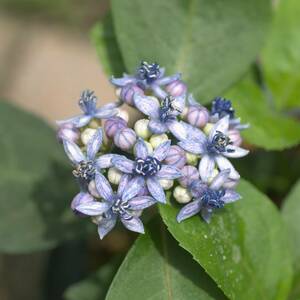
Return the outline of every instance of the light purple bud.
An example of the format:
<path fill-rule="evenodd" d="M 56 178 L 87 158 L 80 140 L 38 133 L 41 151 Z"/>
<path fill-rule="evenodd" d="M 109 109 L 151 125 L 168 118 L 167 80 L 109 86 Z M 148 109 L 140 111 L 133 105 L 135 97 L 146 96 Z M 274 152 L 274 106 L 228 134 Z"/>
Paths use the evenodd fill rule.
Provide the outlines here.
<path fill-rule="evenodd" d="M 143 94 L 144 92 L 141 88 L 134 84 L 129 84 L 122 87 L 120 95 L 121 100 L 128 104 L 128 105 L 133 106 L 134 106 L 133 99 L 134 94 L 137 93 Z"/>
<path fill-rule="evenodd" d="M 71 208 L 76 215 L 84 217 L 85 215 L 76 210 L 76 207 L 82 204 L 90 203 L 90 202 L 94 201 L 94 199 L 90 194 L 86 193 L 78 193 L 73 199 L 71 203 Z"/>
<path fill-rule="evenodd" d="M 63 140 L 67 140 L 75 143 L 79 140 L 80 136 L 80 132 L 78 128 L 77 128 L 72 124 L 70 122 L 59 127 L 57 131 L 57 135 L 56 135 L 59 142 L 62 143 Z"/>
<path fill-rule="evenodd" d="M 242 138 L 239 131 L 235 129 L 230 129 L 228 132 L 228 136 L 233 145 L 238 146 L 240 146 L 242 143 Z"/>
<path fill-rule="evenodd" d="M 127 127 L 127 123 L 123 118 L 117 117 L 112 117 L 108 119 L 107 119 L 104 125 L 104 129 L 105 133 L 108 138 L 113 138 L 118 131 L 122 129 Z"/>
<path fill-rule="evenodd" d="M 166 164 L 171 165 L 172 165 L 178 168 L 182 168 L 186 163 L 186 161 L 187 161 L 185 152 L 181 147 L 174 145 L 170 147 L 169 150 L 167 157 L 165 159 Z"/>
<path fill-rule="evenodd" d="M 189 124 L 190 124 L 193 126 L 202 128 L 203 127 L 208 123 L 209 118 L 209 114 L 208 110 L 204 107 L 198 106 L 190 106 L 188 109 L 187 117 L 186 117 Z"/>
<path fill-rule="evenodd" d="M 175 80 L 175 81 L 171 83 L 166 86 L 166 90 L 170 95 L 174 97 L 178 97 L 184 95 L 186 93 L 187 89 L 187 85 L 180 80 Z"/>
<path fill-rule="evenodd" d="M 135 131 L 130 128 L 123 128 L 118 131 L 114 137 L 114 142 L 116 146 L 125 151 L 129 150 L 133 147 L 136 142 L 137 138 Z"/>
<path fill-rule="evenodd" d="M 181 169 L 182 177 L 179 178 L 179 182 L 183 187 L 187 187 L 188 186 L 195 180 L 199 179 L 199 173 L 197 168 L 193 166 L 188 165 L 186 166 L 185 166 Z"/>

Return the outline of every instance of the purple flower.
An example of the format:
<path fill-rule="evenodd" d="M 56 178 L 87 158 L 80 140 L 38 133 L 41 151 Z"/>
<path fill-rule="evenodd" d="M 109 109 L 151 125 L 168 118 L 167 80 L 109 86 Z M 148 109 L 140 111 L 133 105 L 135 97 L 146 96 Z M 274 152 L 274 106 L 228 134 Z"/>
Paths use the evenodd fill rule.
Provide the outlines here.
<path fill-rule="evenodd" d="M 93 91 L 86 90 L 82 92 L 79 102 L 79 105 L 83 112 L 83 114 L 74 117 L 70 119 L 61 121 L 57 121 L 57 124 L 60 125 L 68 123 L 72 124 L 78 128 L 82 127 L 88 124 L 93 118 L 98 119 L 106 119 L 111 117 L 117 114 L 118 112 L 115 108 L 119 106 L 119 103 L 111 103 L 99 108 L 96 107 L 97 99 Z"/>
<path fill-rule="evenodd" d="M 182 139 L 186 138 L 186 130 L 182 124 L 178 122 L 177 117 L 182 111 L 184 104 L 184 97 L 176 98 L 171 97 L 173 96 L 167 96 L 160 104 L 152 98 L 138 94 L 135 94 L 134 99 L 135 106 L 143 113 L 150 118 L 149 129 L 152 133 L 157 134 L 161 134 L 169 131 L 178 139 Z"/>
<path fill-rule="evenodd" d="M 197 180 L 191 183 L 191 184 L 188 188 L 193 197 L 193 201 L 183 207 L 180 211 L 177 216 L 177 220 L 180 224 L 180 222 L 197 214 L 200 213 L 203 219 L 208 223 L 210 222 L 211 216 L 214 210 L 219 209 L 224 207 L 224 205 L 238 200 L 242 197 L 238 193 L 230 189 L 223 188 L 223 185 L 228 178 L 231 170 L 223 170 L 214 178 L 210 185 L 200 180 Z"/>
<path fill-rule="evenodd" d="M 157 63 L 149 63 L 145 61 L 142 61 L 135 75 L 136 76 L 130 76 L 126 74 L 121 78 L 116 78 L 112 77 L 111 81 L 115 86 L 122 87 L 129 85 L 135 85 L 139 87 L 144 90 L 151 89 L 157 97 L 164 98 L 168 95 L 164 90 L 162 90 L 160 86 L 164 86 L 169 84 L 175 81 L 180 79 L 181 75 L 180 74 L 176 74 L 172 76 L 164 77 L 164 69 L 160 67 Z"/>
<path fill-rule="evenodd" d="M 96 172 L 95 180 L 96 184 L 96 188 L 99 194 L 104 201 L 103 202 L 95 201 L 82 204 L 76 207 L 76 210 L 86 215 L 93 216 L 99 216 L 98 221 L 98 232 L 101 240 L 106 234 L 112 230 L 116 223 L 118 216 L 126 228 L 132 231 L 140 233 L 144 233 L 144 228 L 142 222 L 136 215 L 135 211 L 140 211 L 152 205 L 156 202 L 152 197 L 146 196 L 137 196 L 140 187 L 136 179 L 130 180 L 131 175 L 124 174 L 121 179 L 117 192 L 114 193 L 107 179 L 100 173 Z"/>
<path fill-rule="evenodd" d="M 142 139 L 139 139 L 135 146 L 135 151 L 136 157 L 135 161 L 130 160 L 125 157 L 118 157 L 113 159 L 114 166 L 122 172 L 128 174 L 132 174 L 134 182 L 137 183 L 141 190 L 145 185 L 146 185 L 151 196 L 157 201 L 162 203 L 166 203 L 166 197 L 164 191 L 159 182 L 159 179 L 168 179 L 172 180 L 180 177 L 181 173 L 180 170 L 173 166 L 169 165 L 165 165 L 161 163 L 166 157 L 168 153 L 170 146 L 171 142 L 167 141 L 159 145 L 154 151 L 152 155 L 149 154 L 148 149 L 145 143 Z"/>
<path fill-rule="evenodd" d="M 237 180 L 241 177 L 227 158 L 238 158 L 247 155 L 249 151 L 233 145 L 227 135 L 229 126 L 229 116 L 227 115 L 217 122 L 207 137 L 201 130 L 194 128 L 188 129 L 188 138 L 178 143 L 184 150 L 192 153 L 201 155 L 201 159 L 199 165 L 199 171 L 201 179 L 206 183 L 211 176 L 216 164 L 220 170 L 230 169 L 230 173 L 229 178 Z M 186 128 L 190 128 L 188 124 L 185 124 Z"/>

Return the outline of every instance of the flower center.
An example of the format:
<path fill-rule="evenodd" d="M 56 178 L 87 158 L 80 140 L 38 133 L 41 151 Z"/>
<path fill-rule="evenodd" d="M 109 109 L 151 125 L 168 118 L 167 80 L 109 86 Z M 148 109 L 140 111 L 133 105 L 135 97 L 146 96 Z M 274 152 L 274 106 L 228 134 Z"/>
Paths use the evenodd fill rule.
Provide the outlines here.
<path fill-rule="evenodd" d="M 176 118 L 176 114 L 174 113 L 181 113 L 181 110 L 177 107 L 176 106 L 174 100 L 175 102 L 175 98 L 171 96 L 168 96 L 161 101 L 160 114 L 160 120 L 163 122 L 165 122 L 171 119 L 175 119 Z"/>
<path fill-rule="evenodd" d="M 149 84 L 156 80 L 160 75 L 160 68 L 158 64 L 156 63 L 149 64 L 148 62 L 144 61 L 142 61 L 140 66 L 138 70 L 139 77 L 143 80 L 147 80 L 145 81 Z"/>
<path fill-rule="evenodd" d="M 219 115 L 219 118 L 221 118 L 227 115 L 229 115 L 231 119 L 235 117 L 234 116 L 235 111 L 233 108 L 230 100 L 225 100 L 227 99 L 219 97 L 215 99 L 214 99 L 212 103 L 212 115 L 217 114 Z"/>
<path fill-rule="evenodd" d="M 126 219 L 131 219 L 132 217 L 127 211 L 130 207 L 128 201 L 123 201 L 119 198 L 117 198 L 114 203 L 112 207 L 112 210 L 114 214 L 118 214 L 122 216 L 126 215 Z"/>
<path fill-rule="evenodd" d="M 79 102 L 79 105 L 83 112 L 87 114 L 91 114 L 95 113 L 96 109 L 96 105 L 97 99 L 93 91 L 86 90 L 82 92 Z"/>
<path fill-rule="evenodd" d="M 208 152 L 213 152 L 211 153 L 220 152 L 234 152 L 234 150 L 230 149 L 226 149 L 226 147 L 232 143 L 229 138 L 229 137 L 223 134 L 222 132 L 218 131 L 217 131 L 215 135 L 213 137 L 212 141 L 208 146 Z"/>
<path fill-rule="evenodd" d="M 146 176 L 152 176 L 156 174 L 161 168 L 161 164 L 159 160 L 158 160 L 154 157 L 149 156 L 145 159 L 141 159 L 141 158 L 136 159 L 136 163 L 135 165 L 134 172 L 139 175 Z"/>
<path fill-rule="evenodd" d="M 75 170 L 72 171 L 73 175 L 77 178 L 81 178 L 85 180 L 90 180 L 94 178 L 95 173 L 95 169 L 93 161 L 81 161 L 77 166 Z"/>
<path fill-rule="evenodd" d="M 224 207 L 224 201 L 221 200 L 222 198 L 225 194 L 225 190 L 223 189 L 218 190 L 216 191 L 208 188 L 204 193 L 201 198 L 203 205 L 207 207 L 208 208 L 220 208 Z"/>

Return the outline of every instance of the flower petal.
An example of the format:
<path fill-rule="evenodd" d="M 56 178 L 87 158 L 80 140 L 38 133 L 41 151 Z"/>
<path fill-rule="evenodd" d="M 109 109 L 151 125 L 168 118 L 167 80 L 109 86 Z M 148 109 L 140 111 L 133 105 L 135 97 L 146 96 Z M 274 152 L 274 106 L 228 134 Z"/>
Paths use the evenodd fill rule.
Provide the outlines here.
<path fill-rule="evenodd" d="M 148 126 L 149 130 L 154 134 L 162 134 L 168 131 L 168 129 L 166 125 L 158 120 L 159 119 L 151 119 Z"/>
<path fill-rule="evenodd" d="M 103 137 L 102 128 L 99 128 L 89 141 L 87 145 L 87 159 L 90 160 L 94 160 L 96 155 L 99 150 L 101 146 L 103 141 Z"/>
<path fill-rule="evenodd" d="M 113 162 L 111 161 L 115 158 L 116 159 L 122 157 L 121 155 L 113 154 L 105 154 L 96 159 L 95 163 L 97 168 L 101 169 L 108 168 L 112 167 L 113 166 Z"/>
<path fill-rule="evenodd" d="M 226 203 L 231 203 L 236 201 L 240 199 L 241 199 L 241 195 L 237 193 L 237 192 L 233 190 L 227 189 L 224 196 L 222 197 L 222 201 L 224 201 Z"/>
<path fill-rule="evenodd" d="M 78 164 L 82 161 L 85 161 L 86 159 L 83 153 L 79 147 L 78 145 L 71 141 L 65 140 L 63 140 L 63 144 L 65 152 L 74 165 Z"/>
<path fill-rule="evenodd" d="M 171 141 L 169 140 L 162 143 L 155 149 L 153 153 L 153 157 L 154 157 L 160 161 L 163 161 L 166 157 L 168 155 L 171 144 Z"/>
<path fill-rule="evenodd" d="M 209 156 L 210 155 L 204 155 L 201 159 L 199 165 L 199 173 L 201 178 L 203 182 L 208 182 L 209 178 L 213 177 L 212 176 L 213 171 L 215 167 L 215 163 L 214 158 Z"/>
<path fill-rule="evenodd" d="M 163 165 L 162 164 L 161 169 L 157 174 L 158 177 L 162 179 L 167 179 L 172 180 L 181 177 L 182 175 L 181 171 L 177 168 L 173 166 L 169 165 Z"/>
<path fill-rule="evenodd" d="M 167 123 L 167 126 L 169 130 L 173 135 L 173 136 L 179 140 L 183 140 L 187 138 L 188 134 L 184 127 L 181 123 L 176 120 L 172 120 Z"/>
<path fill-rule="evenodd" d="M 128 174 L 123 174 L 120 180 L 120 182 L 118 186 L 118 190 L 117 193 L 120 197 L 122 195 L 125 189 L 129 182 L 132 178 L 132 176 Z"/>
<path fill-rule="evenodd" d="M 118 110 L 117 109 L 113 109 L 105 107 L 103 107 L 98 109 L 97 109 L 96 113 L 94 115 L 95 118 L 102 119 L 106 119 L 116 115 L 118 112 Z"/>
<path fill-rule="evenodd" d="M 146 159 L 146 158 L 148 155 L 148 149 L 143 139 L 139 138 L 135 145 L 135 149 L 134 147 L 135 152 L 135 156 L 138 158 Z"/>
<path fill-rule="evenodd" d="M 249 152 L 249 150 L 244 149 L 237 146 L 232 145 L 228 145 L 226 148 L 227 152 L 221 153 L 225 156 L 231 158 L 237 158 L 246 156 Z"/>
<path fill-rule="evenodd" d="M 112 161 L 113 165 L 119 170 L 124 173 L 126 173 L 131 174 L 133 171 L 135 165 L 134 161 L 130 160 L 123 156 L 121 156 L 119 157 L 113 158 Z"/>
<path fill-rule="evenodd" d="M 207 136 L 199 129 L 185 122 L 181 121 L 180 123 L 184 126 L 186 131 L 187 131 L 187 139 L 192 139 L 198 142 L 198 143 L 205 144 L 203 143 L 207 142 Z"/>
<path fill-rule="evenodd" d="M 162 99 L 166 98 L 168 94 L 158 85 L 156 84 L 151 84 L 151 88 L 156 97 L 158 97 Z"/>
<path fill-rule="evenodd" d="M 183 140 L 177 144 L 182 148 L 187 151 L 196 154 L 200 154 L 205 152 L 204 148 L 203 144 L 202 144 L 190 139 L 185 139 L 187 140 Z"/>
<path fill-rule="evenodd" d="M 201 201 L 199 200 L 195 200 L 188 204 L 183 207 L 179 212 L 176 218 L 179 223 L 186 219 L 191 217 L 195 215 L 200 212 L 201 206 Z"/>
<path fill-rule="evenodd" d="M 158 101 L 154 101 L 154 100 L 146 96 L 140 95 L 142 94 L 135 93 L 134 96 L 134 103 L 138 110 L 139 110 L 143 113 L 151 118 L 157 119 L 159 116 L 159 105 Z"/>
<path fill-rule="evenodd" d="M 107 201 L 111 201 L 112 198 L 114 194 L 109 182 L 108 181 L 100 172 L 96 172 L 95 178 L 96 188 L 100 196 Z"/>
<path fill-rule="evenodd" d="M 59 126 L 70 123 L 74 125 L 75 127 L 79 128 L 84 126 L 88 124 L 90 121 L 92 117 L 88 115 L 80 115 L 69 119 L 60 121 L 56 121 L 56 122 Z"/>
<path fill-rule="evenodd" d="M 121 78 L 117 78 L 111 77 L 111 80 L 110 80 L 113 85 L 117 86 L 122 87 L 128 84 L 134 83 L 136 82 L 135 78 L 134 78 L 130 76 L 128 76 Z"/>
<path fill-rule="evenodd" d="M 76 207 L 82 204 L 86 204 L 94 201 L 94 198 L 89 193 L 85 192 L 81 191 L 83 192 L 78 193 L 73 199 L 71 203 L 71 206 L 72 210 L 76 210 Z"/>
<path fill-rule="evenodd" d="M 125 188 L 122 195 L 119 196 L 121 196 L 123 201 L 127 201 L 136 196 L 143 187 L 145 183 L 145 181 L 143 177 L 141 176 L 136 176 L 131 180 Z"/>
<path fill-rule="evenodd" d="M 210 223 L 212 214 L 212 211 L 205 208 L 201 210 L 201 215 L 203 219 L 204 219 L 206 223 Z"/>
<path fill-rule="evenodd" d="M 215 160 L 220 170 L 230 169 L 230 173 L 229 178 L 236 180 L 240 179 L 240 175 L 239 174 L 235 169 L 231 163 L 228 159 L 220 155 L 216 155 L 218 156 L 215 156 Z"/>
<path fill-rule="evenodd" d="M 221 119 L 214 125 L 209 134 L 209 140 L 211 141 L 216 133 L 217 133 L 217 131 L 221 132 L 226 135 L 229 127 L 229 115 L 227 115 Z"/>
<path fill-rule="evenodd" d="M 144 233 L 144 227 L 142 221 L 137 217 L 125 218 L 121 217 L 121 221 L 126 228 L 131 231 L 140 233 Z"/>
<path fill-rule="evenodd" d="M 161 203 L 165 204 L 166 202 L 166 198 L 165 193 L 159 182 L 157 178 L 153 177 L 150 177 L 146 179 L 146 181 L 149 192 L 155 200 Z"/>
<path fill-rule="evenodd" d="M 179 73 L 177 73 L 171 76 L 163 77 L 157 80 L 156 79 L 156 84 L 161 85 L 167 85 L 177 80 L 181 79 L 181 74 Z"/>
<path fill-rule="evenodd" d="M 106 202 L 93 201 L 88 203 L 87 203 L 76 206 L 76 210 L 86 215 L 91 216 L 97 216 L 102 214 L 109 210 L 111 206 L 111 204 Z"/>
<path fill-rule="evenodd" d="M 129 200 L 130 209 L 133 210 L 142 210 L 149 207 L 157 202 L 153 197 L 147 196 L 140 196 L 133 198 Z"/>
<path fill-rule="evenodd" d="M 106 214 L 106 217 L 99 223 L 98 228 L 98 232 L 100 239 L 103 239 L 114 227 L 116 223 L 117 219 L 117 215 L 110 213 L 111 214 Z"/>
<path fill-rule="evenodd" d="M 213 179 L 210 185 L 210 188 L 214 190 L 217 190 L 221 188 L 227 180 L 229 176 L 230 172 L 230 169 L 225 169 L 221 171 L 220 171 L 217 176 Z"/>

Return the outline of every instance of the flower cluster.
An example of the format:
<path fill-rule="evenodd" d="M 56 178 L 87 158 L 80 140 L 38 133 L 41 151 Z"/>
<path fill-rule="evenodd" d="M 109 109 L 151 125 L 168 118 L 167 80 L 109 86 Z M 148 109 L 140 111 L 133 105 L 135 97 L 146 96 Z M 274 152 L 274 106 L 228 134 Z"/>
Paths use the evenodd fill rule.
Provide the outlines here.
<path fill-rule="evenodd" d="M 82 216 L 90 216 L 97 225 L 99 235 L 101 239 L 113 228 L 118 218 L 126 228 L 143 234 L 144 230 L 140 217 L 143 210 L 157 203 L 166 204 L 166 191 L 169 190 L 175 200 L 183 206 L 177 216 L 177 221 L 180 222 L 199 213 L 205 221 L 209 222 L 213 211 L 221 208 L 226 204 L 238 200 L 241 196 L 233 190 L 238 183 L 240 176 L 229 159 L 243 157 L 249 152 L 241 147 L 242 139 L 239 131 L 248 127 L 235 117 L 235 112 L 230 101 L 219 97 L 214 99 L 210 110 L 199 104 L 187 90 L 185 83 L 181 79 L 181 75 L 165 76 L 165 71 L 158 64 L 142 61 L 135 75 L 125 75 L 121 78 L 112 78 L 111 82 L 116 88 L 117 101 L 99 108 L 94 93 L 88 90 L 82 93 L 78 103 L 84 114 L 59 122 L 57 136 L 74 168 L 73 173 L 78 182 L 80 191 L 73 199 L 71 207 L 75 214 Z M 124 108 L 131 106 L 140 112 L 140 118 L 131 126 L 132 121 Z"/>

